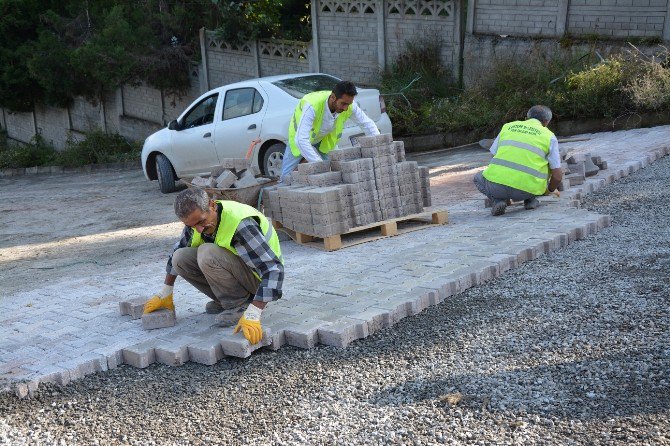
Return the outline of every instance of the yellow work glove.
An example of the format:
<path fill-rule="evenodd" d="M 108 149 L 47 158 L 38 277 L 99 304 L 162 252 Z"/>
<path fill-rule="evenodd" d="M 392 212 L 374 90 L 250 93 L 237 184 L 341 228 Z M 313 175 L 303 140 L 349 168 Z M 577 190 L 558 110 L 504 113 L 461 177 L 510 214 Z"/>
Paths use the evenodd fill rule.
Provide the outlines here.
<path fill-rule="evenodd" d="M 233 332 L 234 335 L 241 330 L 245 338 L 253 345 L 259 343 L 263 335 L 260 319 L 262 310 L 251 303 L 238 322 Z"/>
<path fill-rule="evenodd" d="M 174 311 L 175 307 L 173 301 L 173 286 L 164 285 L 162 290 L 157 294 L 152 297 L 145 303 L 144 308 L 144 314 L 150 313 L 156 311 L 160 309 L 166 309 Z"/>

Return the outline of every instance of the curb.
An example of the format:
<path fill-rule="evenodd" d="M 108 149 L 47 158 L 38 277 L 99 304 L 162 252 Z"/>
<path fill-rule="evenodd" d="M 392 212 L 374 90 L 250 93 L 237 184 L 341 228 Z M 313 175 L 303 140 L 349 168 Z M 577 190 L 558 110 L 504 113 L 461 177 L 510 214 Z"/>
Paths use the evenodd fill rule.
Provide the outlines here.
<path fill-rule="evenodd" d="M 32 175 L 51 175 L 60 174 L 89 173 L 110 170 L 138 170 L 142 169 L 140 161 L 129 161 L 125 162 L 106 163 L 98 164 L 92 164 L 76 167 L 52 166 L 37 166 L 25 168 L 18 168 L 0 169 L 0 178 L 14 177 Z"/>

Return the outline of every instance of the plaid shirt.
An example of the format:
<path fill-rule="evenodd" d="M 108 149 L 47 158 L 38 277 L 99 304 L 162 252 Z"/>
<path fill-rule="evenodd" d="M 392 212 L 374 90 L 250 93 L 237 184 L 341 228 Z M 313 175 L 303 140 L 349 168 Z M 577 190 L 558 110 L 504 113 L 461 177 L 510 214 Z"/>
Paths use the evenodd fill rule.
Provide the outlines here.
<path fill-rule="evenodd" d="M 239 257 L 254 271 L 260 276 L 261 280 L 254 299 L 263 302 L 269 302 L 281 298 L 284 273 L 284 266 L 272 250 L 266 240 L 256 219 L 250 217 L 241 221 L 233 237 L 231 244 L 237 251 Z M 178 249 L 190 246 L 193 233 L 192 227 L 184 226 L 180 239 L 174 246 L 173 253 Z M 177 275 L 172 266 L 172 253 L 168 260 L 166 270 L 168 274 Z M 202 233 L 204 243 L 213 243 L 215 237 Z M 221 206 L 219 203 L 218 208 L 219 222 L 221 217 Z M 275 231 L 271 226 L 270 231 Z M 214 232 L 215 235 L 218 225 Z"/>

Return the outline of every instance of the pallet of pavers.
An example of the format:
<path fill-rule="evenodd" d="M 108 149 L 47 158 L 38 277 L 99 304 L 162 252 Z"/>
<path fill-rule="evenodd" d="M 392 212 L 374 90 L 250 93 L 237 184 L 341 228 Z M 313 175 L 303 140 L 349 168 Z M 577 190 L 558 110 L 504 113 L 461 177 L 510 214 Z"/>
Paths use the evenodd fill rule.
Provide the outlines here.
<path fill-rule="evenodd" d="M 272 219 L 275 227 L 285 230 L 298 243 L 334 250 L 435 225 L 446 224 L 449 218 L 445 209 L 424 209 L 431 206 L 431 199 L 428 169 L 405 159 L 404 142 L 394 141 L 389 134 L 359 138 L 359 146 L 331 151 L 327 161 L 300 164 L 297 170 L 284 180 L 282 185 L 264 189 L 263 201 L 266 214 Z"/>

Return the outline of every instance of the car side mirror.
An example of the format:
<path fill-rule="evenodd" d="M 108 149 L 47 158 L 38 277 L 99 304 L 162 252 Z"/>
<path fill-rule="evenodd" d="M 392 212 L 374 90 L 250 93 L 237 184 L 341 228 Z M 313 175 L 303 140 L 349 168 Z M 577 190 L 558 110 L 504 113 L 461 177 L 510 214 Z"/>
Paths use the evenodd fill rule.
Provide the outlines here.
<path fill-rule="evenodd" d="M 178 131 L 181 130 L 181 127 L 178 121 L 177 120 L 173 120 L 168 123 L 168 129 L 170 130 L 174 130 Z"/>

